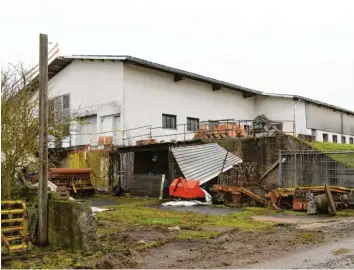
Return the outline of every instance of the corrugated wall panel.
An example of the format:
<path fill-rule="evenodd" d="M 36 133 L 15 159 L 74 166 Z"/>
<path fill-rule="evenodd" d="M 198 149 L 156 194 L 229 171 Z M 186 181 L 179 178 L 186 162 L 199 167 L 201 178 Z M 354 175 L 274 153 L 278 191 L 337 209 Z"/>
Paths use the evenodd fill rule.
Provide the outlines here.
<path fill-rule="evenodd" d="M 183 174 L 186 179 L 190 179 L 199 180 L 201 185 L 202 184 L 212 179 L 220 174 L 226 155 L 227 155 L 226 161 L 223 170 L 223 172 L 231 169 L 233 165 L 243 161 L 240 158 L 229 152 L 228 155 L 226 150 L 222 147 L 216 143 L 209 143 L 211 144 L 196 145 L 192 146 L 178 147 L 172 148 L 172 152 Z"/>
<path fill-rule="evenodd" d="M 337 111 L 334 111 L 331 109 L 326 108 L 315 105 L 309 104 L 307 102 L 306 107 L 306 114 L 307 128 L 312 129 L 316 129 L 321 130 L 338 133 L 341 133 L 341 113 Z"/>
<path fill-rule="evenodd" d="M 354 117 L 353 115 L 343 114 L 343 132 L 344 134 L 353 135 L 354 137 Z"/>
<path fill-rule="evenodd" d="M 109 165 L 109 156 L 108 152 L 104 151 L 87 151 L 86 154 L 87 163 L 85 157 L 85 151 L 80 151 L 78 152 L 73 152 L 69 154 L 68 160 L 68 164 L 69 168 L 91 168 L 93 172 L 91 175 L 91 182 L 95 189 L 103 191 L 108 191 L 110 187 L 109 186 L 109 179 L 108 175 Z"/>

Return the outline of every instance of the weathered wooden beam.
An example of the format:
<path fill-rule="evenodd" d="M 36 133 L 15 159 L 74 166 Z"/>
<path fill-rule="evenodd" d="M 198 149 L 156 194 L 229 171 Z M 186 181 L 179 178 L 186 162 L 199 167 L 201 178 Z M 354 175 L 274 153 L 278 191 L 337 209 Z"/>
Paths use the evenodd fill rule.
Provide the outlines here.
<path fill-rule="evenodd" d="M 44 245 L 48 243 L 48 36 L 45 34 L 40 34 L 39 55 L 39 121 L 40 125 L 39 134 L 39 171 L 38 204 L 38 242 L 40 245 Z"/>
<path fill-rule="evenodd" d="M 213 92 L 214 91 L 221 90 L 221 85 L 213 84 L 212 87 Z"/>
<path fill-rule="evenodd" d="M 177 82 L 183 80 L 184 78 L 182 75 L 176 74 L 174 76 L 174 82 Z"/>

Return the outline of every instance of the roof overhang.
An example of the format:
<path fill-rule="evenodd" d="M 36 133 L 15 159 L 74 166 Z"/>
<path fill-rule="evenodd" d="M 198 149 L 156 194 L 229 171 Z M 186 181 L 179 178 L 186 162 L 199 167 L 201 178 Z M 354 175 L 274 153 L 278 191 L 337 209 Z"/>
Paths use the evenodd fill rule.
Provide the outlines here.
<path fill-rule="evenodd" d="M 177 83 L 182 80 L 189 79 L 199 81 L 205 83 L 210 84 L 213 91 L 217 91 L 223 88 L 234 90 L 243 93 L 243 98 L 248 98 L 254 96 L 276 97 L 283 98 L 290 98 L 297 101 L 302 100 L 309 103 L 314 104 L 352 115 L 354 115 L 354 111 L 341 108 L 330 104 L 304 97 L 296 95 L 266 93 L 255 90 L 230 83 L 218 80 L 208 77 L 183 70 L 174 68 L 142 59 L 130 56 L 122 55 L 73 55 L 69 56 L 64 56 L 56 57 L 48 66 L 48 79 L 52 78 L 62 70 L 76 60 L 103 61 L 119 61 L 162 72 L 168 73 L 174 76 L 174 82 Z M 37 89 L 38 85 L 39 75 L 36 75 L 31 81 L 29 85 L 31 89 Z"/>
<path fill-rule="evenodd" d="M 243 93 L 245 98 L 261 94 L 261 92 L 259 91 L 244 87 L 230 83 L 218 80 L 208 77 L 183 70 L 174 68 L 164 65 L 145 60 L 138 58 L 130 56 L 99 55 L 74 55 L 70 56 L 65 56 L 57 57 L 53 62 L 49 64 L 48 68 L 49 74 L 49 78 L 54 76 L 73 61 L 76 60 L 88 60 L 93 61 L 97 60 L 102 61 L 119 61 L 162 72 L 170 74 L 174 76 L 174 83 L 180 81 L 184 79 L 189 79 L 198 81 L 209 84 L 211 85 L 211 89 L 214 91 L 220 90 L 221 88 L 225 88 L 241 92 Z"/>

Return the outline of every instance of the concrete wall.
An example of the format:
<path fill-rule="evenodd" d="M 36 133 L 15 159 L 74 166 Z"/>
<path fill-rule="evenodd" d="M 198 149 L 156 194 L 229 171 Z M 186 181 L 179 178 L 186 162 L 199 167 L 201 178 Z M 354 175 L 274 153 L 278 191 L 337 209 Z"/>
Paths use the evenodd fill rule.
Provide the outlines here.
<path fill-rule="evenodd" d="M 49 200 L 48 213 L 48 239 L 50 244 L 55 247 L 59 247 L 74 250 L 94 251 L 97 247 L 96 224 L 92 214 L 91 206 L 87 202 L 56 200 Z"/>
<path fill-rule="evenodd" d="M 187 123 L 187 117 L 197 118 L 201 121 L 235 118 L 249 120 L 254 118 L 256 115 L 255 97 L 243 98 L 242 93 L 232 90 L 222 88 L 221 90 L 213 91 L 211 85 L 187 79 L 175 83 L 172 75 L 127 64 L 124 64 L 124 100 L 125 104 L 124 117 L 125 128 L 134 128 L 147 125 L 158 127 L 162 127 L 162 114 L 171 114 L 177 116 L 177 125 Z M 177 129 L 164 129 L 160 128 L 152 130 L 152 136 L 159 141 L 181 140 L 185 139 L 183 135 L 155 137 L 162 134 L 175 134 L 184 132 L 183 126 L 178 126 Z M 132 137 L 149 133 L 149 128 L 132 131 L 130 135 Z M 186 137 L 186 139 L 191 139 L 194 133 Z M 143 135 L 140 139 L 147 139 Z"/>
<path fill-rule="evenodd" d="M 103 61 L 75 60 L 49 81 L 50 97 L 60 96 L 61 95 L 70 94 L 70 105 L 71 113 L 75 116 L 97 115 L 97 132 L 113 130 L 113 122 L 109 123 L 105 122 L 106 118 L 112 118 L 113 116 L 121 114 L 123 101 L 123 64 L 120 62 Z M 78 136 L 78 124 L 74 124 L 72 128 L 71 137 L 71 145 L 77 145 Z M 108 136 L 113 135 L 112 133 L 104 133 Z M 84 141 L 87 139 L 79 139 Z"/>
<path fill-rule="evenodd" d="M 338 143 L 342 143 L 340 137 L 345 136 L 347 145 L 350 141 L 350 137 L 354 138 L 354 117 L 350 115 L 331 109 L 311 104 L 306 104 L 307 128 L 316 130 L 316 141 L 323 141 L 323 133 L 328 134 L 329 142 L 333 142 L 332 137 L 333 135 L 337 135 L 338 139 Z"/>
<path fill-rule="evenodd" d="M 288 187 L 298 185 L 322 185 L 326 184 L 335 185 L 339 185 L 354 188 L 354 168 L 342 164 L 337 160 L 344 160 L 345 164 L 354 164 L 354 157 L 352 153 L 331 155 L 320 154 L 308 155 L 307 156 L 298 154 L 295 160 L 295 155 L 291 154 L 287 155 L 284 152 L 285 162 L 282 166 L 283 170 L 284 187 Z M 314 150 L 310 146 L 290 136 L 279 135 L 277 136 L 251 139 L 220 140 L 219 144 L 241 158 L 246 163 L 257 163 L 259 175 L 262 176 L 275 162 L 279 161 L 279 150 L 286 150 L 290 151 L 299 150 Z M 264 179 L 264 183 L 271 184 L 278 183 L 279 175 L 279 166 L 276 166 L 274 170 Z"/>
<path fill-rule="evenodd" d="M 313 105 L 307 105 L 302 101 L 295 102 L 292 98 L 270 97 L 256 97 L 244 98 L 241 92 L 223 88 L 214 92 L 210 84 L 187 79 L 175 83 L 173 75 L 120 62 L 105 61 L 75 60 L 49 81 L 50 97 L 66 94 L 70 94 L 70 107 L 75 116 L 92 116 L 97 118 L 96 128 L 90 127 L 82 127 L 82 123 L 72 123 L 71 137 L 66 139 L 63 146 L 76 145 L 89 142 L 91 146 L 97 146 L 98 136 L 113 136 L 113 144 L 122 144 L 123 130 L 130 130 L 124 133 L 125 139 L 124 144 L 134 144 L 136 140 L 147 139 L 150 135 L 159 142 L 164 141 L 192 139 L 195 132 L 190 130 L 190 134 L 182 135 L 188 129 L 182 125 L 188 122 L 186 117 L 197 118 L 201 121 L 226 119 L 247 120 L 252 120 L 259 114 L 264 114 L 273 120 L 285 120 L 283 131 L 293 133 L 294 107 L 296 103 L 296 134 L 302 134 L 311 135 L 314 128 L 317 141 L 322 141 L 322 133 L 327 129 L 331 132 L 338 132 L 338 128 L 341 124 L 338 118 L 339 112 Z M 162 129 L 162 114 L 177 115 L 177 129 Z M 343 128 L 347 133 L 352 133 L 354 129 L 354 116 L 343 115 Z M 92 135 L 80 135 L 79 133 L 90 128 L 89 133 L 101 133 Z M 146 126 L 146 127 L 133 130 L 128 129 L 136 128 Z M 348 144 L 350 134 L 346 134 Z M 327 118 L 331 121 L 327 124 Z"/>
<path fill-rule="evenodd" d="M 286 121 L 283 125 L 283 131 L 287 133 L 292 133 L 293 129 L 294 113 L 295 113 L 296 130 L 296 134 L 302 134 L 311 135 L 311 130 L 306 127 L 306 118 L 305 103 L 301 101 L 295 101 L 290 98 L 274 97 L 259 97 L 258 100 L 259 104 L 258 105 L 259 114 L 263 114 L 272 120 L 276 121 L 281 120 Z"/>

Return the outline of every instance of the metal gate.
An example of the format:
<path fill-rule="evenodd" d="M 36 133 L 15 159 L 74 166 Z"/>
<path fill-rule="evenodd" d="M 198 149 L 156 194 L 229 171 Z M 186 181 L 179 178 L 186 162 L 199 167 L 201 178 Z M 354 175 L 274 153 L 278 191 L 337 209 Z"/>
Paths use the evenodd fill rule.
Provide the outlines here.
<path fill-rule="evenodd" d="M 354 151 L 325 151 L 305 150 L 287 151 L 281 150 L 279 156 L 279 185 L 283 187 L 327 185 L 336 186 L 341 186 L 350 188 L 354 188 Z"/>
<path fill-rule="evenodd" d="M 28 214 L 26 205 L 24 201 L 16 200 L 18 201 L 12 201 L 1 201 L 1 254 L 7 254 L 17 252 L 22 252 L 27 250 L 29 241 L 28 236 Z"/>

